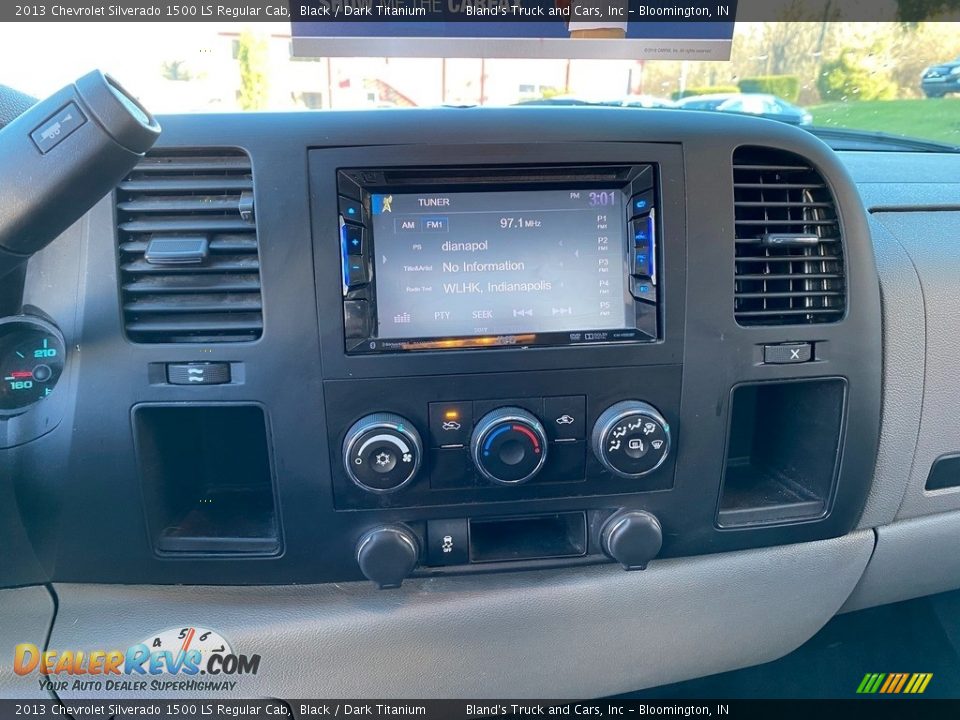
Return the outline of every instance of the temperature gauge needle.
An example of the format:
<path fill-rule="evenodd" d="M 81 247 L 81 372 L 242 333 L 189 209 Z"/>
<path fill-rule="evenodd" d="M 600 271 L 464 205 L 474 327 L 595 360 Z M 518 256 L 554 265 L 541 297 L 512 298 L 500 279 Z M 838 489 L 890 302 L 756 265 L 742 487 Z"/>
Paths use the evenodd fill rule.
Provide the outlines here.
<path fill-rule="evenodd" d="M 56 330 L 42 320 L 26 318 L 15 322 L 0 319 L 0 424 L 8 415 L 16 415 L 50 395 L 62 373 L 66 351 L 62 340 Z"/>

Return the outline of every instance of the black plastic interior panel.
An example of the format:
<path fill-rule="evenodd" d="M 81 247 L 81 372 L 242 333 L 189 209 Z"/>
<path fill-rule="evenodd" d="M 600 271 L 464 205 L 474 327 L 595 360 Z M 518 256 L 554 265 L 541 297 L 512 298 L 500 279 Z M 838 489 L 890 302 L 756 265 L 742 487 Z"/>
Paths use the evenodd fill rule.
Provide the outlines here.
<path fill-rule="evenodd" d="M 250 341 L 260 337 L 262 329 L 258 244 L 250 160 L 242 150 L 217 148 L 182 151 L 150 152 L 119 185 L 117 192 L 118 255 L 125 331 L 131 343 L 208 343 Z"/>
<path fill-rule="evenodd" d="M 683 174 L 682 154 L 679 144 L 616 143 L 554 144 L 545 139 L 543 143 L 466 145 L 435 142 L 428 145 L 402 145 L 373 148 L 345 148 L 310 151 L 310 197 L 313 209 L 314 260 L 317 277 L 317 295 L 325 377 L 385 377 L 410 375 L 489 372 L 493 364 L 498 371 L 620 366 L 628 364 L 663 364 L 681 361 L 683 309 L 685 301 L 684 269 L 686 258 L 684 200 L 680 179 Z M 400 169 L 430 167 L 433 176 L 441 176 L 443 166 L 451 166 L 459 179 L 470 165 L 483 178 L 509 167 L 512 174 L 505 179 L 515 182 L 518 165 L 540 168 L 547 163 L 559 166 L 569 181 L 570 166 L 608 165 L 616 171 L 626 166 L 658 165 L 661 177 L 658 210 L 664 241 L 660 243 L 660 295 L 657 307 L 660 317 L 660 343 L 535 348 L 536 352 L 473 351 L 355 356 L 343 352 L 346 342 L 342 323 L 322 322 L 326 315 L 342 306 L 341 267 L 330 251 L 339 247 L 338 202 L 338 173 L 330 170 L 371 166 L 382 168 L 370 181 L 381 182 L 391 166 Z"/>
<path fill-rule="evenodd" d="M 354 554 L 358 540 L 374 526 L 405 522 L 425 543 L 431 521 L 467 521 L 477 541 L 471 572 L 600 561 L 597 524 L 621 507 L 654 513 L 663 527 L 663 556 L 683 556 L 841 536 L 854 528 L 866 498 L 876 455 L 880 394 L 880 310 L 877 277 L 863 208 L 845 168 L 827 147 L 801 130 L 756 119 L 672 111 L 638 112 L 599 109 L 512 108 L 502 109 L 173 116 L 160 119 L 165 131 L 158 150 L 242 148 L 253 167 L 263 325 L 259 340 L 233 343 L 132 343 L 124 338 L 113 198 L 100 202 L 77 233 L 80 276 L 47 290 L 45 303 L 72 351 L 66 366 L 62 413 L 68 421 L 0 455 L 5 503 L 0 505 L 0 526 L 22 523 L 38 560 L 31 569 L 0 567 L 0 585 L 26 576 L 55 581 L 134 583 L 287 584 L 361 579 Z M 570 166 L 657 166 L 658 172 L 659 269 L 657 342 L 348 355 L 345 346 L 337 174 L 343 168 L 452 168 L 459 184 L 470 167 L 487 176 L 502 168 Z M 746 327 L 736 323 L 733 152 L 742 145 L 771 147 L 801 156 L 823 177 L 837 203 L 847 275 L 845 315 L 835 323 Z M 434 478 L 454 477 L 465 456 L 442 455 L 430 441 L 430 403 L 469 402 L 476 421 L 488 411 L 509 404 L 546 421 L 557 398 L 582 398 L 582 439 L 546 448 L 567 457 L 524 485 L 433 488 Z M 349 482 L 343 468 L 343 439 L 352 422 L 378 411 L 403 415 L 423 438 L 425 462 L 415 482 L 393 494 L 367 494 Z M 625 400 L 647 401 L 666 418 L 672 438 L 667 462 L 637 481 L 615 478 L 600 466 L 590 440 L 593 424 L 608 407 Z M 244 370 L 225 384 L 170 384 L 162 371 L 168 364 L 222 363 Z M 766 363 L 765 347 L 795 343 L 814 348 L 806 362 Z M 743 463 L 732 475 L 727 461 L 729 442 Z M 430 564 L 422 547 L 424 573 L 447 573 L 445 566 Z M 760 522 L 743 522 L 743 510 L 760 512 Z M 511 517 L 541 519 L 513 526 Z M 45 538 L 83 538 L 83 542 L 55 542 Z"/>
<path fill-rule="evenodd" d="M 798 154 L 762 147 L 741 147 L 736 150 L 733 160 L 736 240 L 736 282 L 735 315 L 742 326 L 813 324 L 835 322 L 844 316 L 846 304 L 845 270 L 842 232 L 835 199 L 820 173 Z"/>
<path fill-rule="evenodd" d="M 733 390 L 726 465 L 718 512 L 718 526 L 727 528 L 818 518 L 826 514 L 833 493 L 844 419 L 845 381 L 839 377 L 833 379 L 762 383 L 738 386 Z"/>
<path fill-rule="evenodd" d="M 584 513 L 574 512 L 541 516 L 478 520 L 469 522 L 470 542 L 470 559 L 473 563 L 496 562 L 507 562 L 530 559 L 576 557 L 585 555 L 587 551 L 587 525 Z"/>
<path fill-rule="evenodd" d="M 603 469 L 590 448 L 589 431 L 602 411 L 621 399 L 643 397 L 659 409 L 673 427 L 678 425 L 680 366 L 634 367 L 611 369 L 551 371 L 536 373 L 498 373 L 494 382 L 485 374 L 472 375 L 340 381 L 327 382 L 325 389 L 335 506 L 340 510 L 412 507 L 504 502 L 566 497 L 616 495 L 669 489 L 673 484 L 674 462 L 672 456 L 655 472 L 636 480 L 619 479 Z M 556 421 L 569 413 L 562 408 L 573 406 L 572 397 L 585 400 L 583 416 L 578 418 L 577 429 L 561 440 L 548 441 L 545 467 L 533 480 L 515 487 L 501 487 L 483 479 L 472 466 L 467 447 L 445 447 L 429 417 L 429 405 L 464 407 L 465 402 L 471 402 L 473 423 L 489 410 L 499 407 L 521 407 L 540 417 L 549 428 L 565 428 Z M 345 432 L 362 413 L 357 410 L 374 406 L 408 419 L 425 440 L 425 467 L 414 483 L 389 496 L 366 493 L 348 479 L 340 456 Z M 673 434 L 674 444 L 683 444 L 683 433 L 679 428 Z M 596 501 L 584 500 L 584 507 L 593 507 Z M 570 395 L 555 396 L 559 389 Z"/>
<path fill-rule="evenodd" d="M 659 264 L 657 191 L 659 168 L 655 165 L 583 165 L 388 169 L 356 168 L 337 171 L 337 186 L 344 273 L 345 346 L 347 353 L 412 352 L 450 348 L 587 345 L 658 341 L 659 325 L 657 282 Z M 394 313 L 388 303 L 398 298 L 392 293 L 381 303 L 379 287 L 391 288 L 402 256 L 427 272 L 418 289 L 433 288 L 441 258 L 430 238 L 441 235 L 463 245 L 462 228 L 468 228 L 472 218 L 484 231 L 473 238 L 483 244 L 496 246 L 505 240 L 515 242 L 517 257 L 526 258 L 547 251 L 561 261 L 552 265 L 555 277 L 538 276 L 550 286 L 536 295 L 552 298 L 553 313 L 580 311 L 598 288 L 588 281 L 599 272 L 584 272 L 589 246 L 581 258 L 577 234 L 567 246 L 560 238 L 573 218 L 596 224 L 602 246 L 606 278 L 612 268 L 633 295 L 608 304 L 611 317 L 627 299 L 625 322 L 614 328 L 579 325 L 573 331 L 521 329 L 514 333 L 494 333 L 467 338 L 458 333 L 418 337 L 417 331 L 380 336 L 400 319 L 402 329 L 411 329 L 409 307 Z M 457 254 L 442 263 L 444 278 L 461 292 L 472 294 L 483 290 L 482 276 L 466 268 L 485 264 L 471 259 L 459 263 Z M 489 211 L 463 212 L 462 203 L 490 203 L 489 198 L 506 196 L 524 211 L 500 213 L 501 228 Z M 447 203 L 426 216 L 393 210 L 395 192 L 410 211 L 421 209 L 411 201 Z M 547 309 L 528 296 L 513 310 L 523 321 Z M 530 194 L 547 193 L 553 206 L 545 213 L 530 209 Z M 424 301 L 416 304 L 415 314 L 444 312 Z M 382 197 L 390 197 L 390 207 L 378 213 L 370 210 Z M 564 214 L 563 202 L 584 204 L 580 210 Z M 628 281 L 619 265 L 629 262 L 633 275 Z M 560 269 L 568 263 L 582 271 L 569 274 Z M 625 247 L 621 240 L 634 235 L 639 239 Z M 557 297 L 557 289 L 568 288 L 564 296 Z M 377 221 L 385 234 L 378 240 Z M 458 277 L 473 280 L 456 285 Z M 488 307 L 485 312 L 492 317 L 496 311 Z M 425 290 L 414 297 L 428 298 Z M 613 301 L 611 289 L 604 296 Z M 404 239 L 417 238 L 408 246 Z"/>
<path fill-rule="evenodd" d="M 202 554 L 275 555 L 280 552 L 280 533 L 264 412 L 260 407 L 251 405 L 193 406 L 140 405 L 134 408 L 133 419 L 147 518 L 155 550 L 161 554 L 195 553 Z"/>

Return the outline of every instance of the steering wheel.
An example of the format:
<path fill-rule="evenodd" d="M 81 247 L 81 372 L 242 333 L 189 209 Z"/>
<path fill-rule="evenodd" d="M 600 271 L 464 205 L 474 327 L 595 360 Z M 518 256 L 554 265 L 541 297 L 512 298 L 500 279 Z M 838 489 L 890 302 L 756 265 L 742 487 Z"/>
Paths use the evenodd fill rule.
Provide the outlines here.
<path fill-rule="evenodd" d="M 37 99 L 19 91 L 4 85 L 0 85 L 0 130 L 36 103 Z"/>

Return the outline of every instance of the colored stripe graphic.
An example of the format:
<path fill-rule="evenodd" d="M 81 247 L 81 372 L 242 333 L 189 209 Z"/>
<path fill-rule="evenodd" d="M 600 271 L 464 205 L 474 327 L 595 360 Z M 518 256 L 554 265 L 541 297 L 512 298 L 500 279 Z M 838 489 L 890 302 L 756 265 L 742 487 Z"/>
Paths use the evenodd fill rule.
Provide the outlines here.
<path fill-rule="evenodd" d="M 864 677 L 860 685 L 857 690 L 857 694 L 871 694 L 876 692 L 879 687 L 881 682 L 886 676 L 885 674 L 871 673 L 867 673 Z"/>
<path fill-rule="evenodd" d="M 905 672 L 900 674 L 900 679 L 897 685 L 893 691 L 895 693 L 900 693 L 908 678 L 908 676 Z"/>
<path fill-rule="evenodd" d="M 856 694 L 923 694 L 933 677 L 933 673 L 866 673 L 856 690 Z"/>

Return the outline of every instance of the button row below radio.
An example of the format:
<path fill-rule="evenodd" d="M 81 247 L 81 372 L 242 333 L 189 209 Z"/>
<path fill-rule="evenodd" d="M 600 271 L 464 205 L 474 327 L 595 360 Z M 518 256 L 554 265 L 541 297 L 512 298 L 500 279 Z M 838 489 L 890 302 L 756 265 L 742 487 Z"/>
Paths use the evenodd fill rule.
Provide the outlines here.
<path fill-rule="evenodd" d="M 549 397 L 544 398 L 544 411 L 543 415 L 548 437 L 551 442 L 571 442 L 583 439 L 585 435 L 585 396 L 571 396 Z"/>
<path fill-rule="evenodd" d="M 552 442 L 571 442 L 585 439 L 585 396 L 579 395 L 542 398 L 542 415 L 538 398 L 536 404 L 537 410 L 527 407 L 531 403 L 507 401 L 477 403 L 479 410 L 469 401 L 438 402 L 429 404 L 429 426 L 431 447 L 442 448 L 463 447 L 469 443 L 475 414 L 483 414 L 504 404 L 516 404 L 542 417 L 548 440 Z"/>
<path fill-rule="evenodd" d="M 432 447 L 464 447 L 469 441 L 473 426 L 473 403 L 469 401 L 429 403 L 429 427 Z"/>

